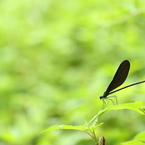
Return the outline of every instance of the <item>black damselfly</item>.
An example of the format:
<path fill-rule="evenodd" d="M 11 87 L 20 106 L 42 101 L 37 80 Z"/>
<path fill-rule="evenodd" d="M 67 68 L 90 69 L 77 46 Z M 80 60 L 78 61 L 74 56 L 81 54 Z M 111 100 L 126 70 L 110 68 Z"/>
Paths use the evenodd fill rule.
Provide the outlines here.
<path fill-rule="evenodd" d="M 110 97 L 106 97 L 109 95 L 124 89 L 135 85 L 140 84 L 145 82 L 145 80 L 143 81 L 142 81 L 128 85 L 119 89 L 115 90 L 113 89 L 115 89 L 123 84 L 127 77 L 129 72 L 130 66 L 130 62 L 128 60 L 124 60 L 120 65 L 117 70 L 111 82 L 105 92 L 104 92 L 103 96 L 100 97 L 100 100 L 101 98 L 104 102 L 104 99 L 108 99 Z M 117 102 L 117 97 L 116 99 L 116 104 Z M 111 99 L 108 100 L 110 100 L 114 103 Z"/>

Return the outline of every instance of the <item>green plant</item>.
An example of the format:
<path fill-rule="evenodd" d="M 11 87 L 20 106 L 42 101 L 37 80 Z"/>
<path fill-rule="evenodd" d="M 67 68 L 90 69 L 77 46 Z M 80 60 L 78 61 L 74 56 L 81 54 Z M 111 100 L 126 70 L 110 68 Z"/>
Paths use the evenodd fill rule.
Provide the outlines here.
<path fill-rule="evenodd" d="M 101 137 L 97 137 L 96 134 L 98 127 L 99 127 L 104 124 L 103 122 L 99 123 L 98 122 L 99 118 L 105 113 L 110 110 L 119 110 L 126 109 L 135 111 L 140 114 L 143 115 L 145 114 L 145 107 L 143 105 L 143 101 L 138 101 L 134 103 L 129 103 L 117 105 L 110 106 L 104 109 L 99 111 L 88 123 L 86 121 L 85 125 L 79 126 L 66 125 L 52 126 L 45 130 L 44 132 L 58 129 L 66 129 L 77 130 L 82 131 L 88 134 L 94 141 L 95 145 L 105 145 L 105 140 L 103 136 L 101 134 Z M 144 135 L 145 137 L 145 132 L 143 132 L 139 134 L 132 140 L 127 142 L 122 143 L 122 145 L 141 145 L 145 144 L 145 140 Z"/>

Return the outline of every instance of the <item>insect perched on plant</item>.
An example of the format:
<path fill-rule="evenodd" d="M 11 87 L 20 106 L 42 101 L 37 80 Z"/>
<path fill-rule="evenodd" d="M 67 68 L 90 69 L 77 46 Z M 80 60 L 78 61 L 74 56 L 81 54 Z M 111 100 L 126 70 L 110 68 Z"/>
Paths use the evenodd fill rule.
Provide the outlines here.
<path fill-rule="evenodd" d="M 116 105 L 117 103 L 117 98 L 114 96 L 107 97 L 109 96 L 109 95 L 114 93 L 116 92 L 132 86 L 143 83 L 145 82 L 145 80 L 143 81 L 142 81 L 128 85 L 119 89 L 115 90 L 113 89 L 115 89 L 123 84 L 127 77 L 129 72 L 130 66 L 130 62 L 128 60 L 124 60 L 120 65 L 117 70 L 111 82 L 105 92 L 104 92 L 103 96 L 100 97 L 100 99 L 102 99 L 104 104 L 106 103 L 105 100 L 107 100 L 107 99 L 112 101 L 113 103 L 114 104 L 115 104 L 112 99 L 109 98 L 111 97 L 115 97 L 116 99 Z"/>

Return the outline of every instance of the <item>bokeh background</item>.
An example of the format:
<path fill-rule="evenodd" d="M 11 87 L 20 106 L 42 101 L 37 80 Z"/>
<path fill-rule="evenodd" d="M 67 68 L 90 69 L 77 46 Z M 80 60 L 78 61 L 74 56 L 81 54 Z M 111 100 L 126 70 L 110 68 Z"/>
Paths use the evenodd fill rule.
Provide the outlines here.
<path fill-rule="evenodd" d="M 84 125 L 85 121 L 89 121 L 102 107 L 102 102 L 99 98 L 103 93 L 111 80 L 118 66 L 123 60 L 128 59 L 131 63 L 131 69 L 127 80 L 124 85 L 130 84 L 145 79 L 145 0 L 113 0 L 109 1 L 95 0 L 28 0 L 1 0 L 0 3 L 0 145 L 91 145 L 95 144 L 88 135 L 83 132 L 71 130 L 58 130 L 47 132 L 40 134 L 44 130 L 53 125 L 59 125 L 63 124 L 70 125 Z M 137 113 L 129 110 L 123 110 L 119 111 L 110 111 L 104 114 L 98 121 L 105 124 L 96 130 L 97 137 L 104 136 L 108 145 L 116 145 L 122 142 L 131 140 L 136 135 L 145 129 L 144 123 L 145 118 Z M 116 93 L 119 103 L 129 103 L 141 100 L 145 100 L 145 83 L 135 87 L 129 88 Z"/>

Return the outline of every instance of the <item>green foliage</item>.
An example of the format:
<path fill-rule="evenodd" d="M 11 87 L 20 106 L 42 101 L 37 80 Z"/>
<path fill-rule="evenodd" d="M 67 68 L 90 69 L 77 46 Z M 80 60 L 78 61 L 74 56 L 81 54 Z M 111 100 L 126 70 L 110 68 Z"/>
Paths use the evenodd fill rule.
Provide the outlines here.
<path fill-rule="evenodd" d="M 83 126 L 74 126 L 62 125 L 49 127 L 47 130 L 44 131 L 50 131 L 58 129 L 65 129 L 76 130 L 83 131 L 92 137 L 92 139 L 94 139 L 95 144 L 100 145 L 104 145 L 102 142 L 102 144 L 98 142 L 100 140 L 98 139 L 97 141 L 97 137 L 96 135 L 98 127 L 99 127 L 104 123 L 101 123 L 97 124 L 98 121 L 100 116 L 106 112 L 110 110 L 119 110 L 126 109 L 136 111 L 139 113 L 144 115 L 145 113 L 143 109 L 142 110 L 143 101 L 137 101 L 139 102 L 132 103 L 122 104 L 108 107 L 98 112 L 98 114 L 94 116 L 92 120 L 88 123 Z M 121 143 L 124 145 L 137 144 L 135 145 L 140 144 L 144 144 L 143 141 L 145 140 L 144 138 L 145 132 L 143 132 L 141 133 L 134 138 L 134 140 L 127 142 Z M 93 123 L 92 124 L 92 125 L 89 124 Z"/>
<path fill-rule="evenodd" d="M 0 25 L 0 102 L 0 144 L 7 145 L 17 145 L 21 144 L 28 145 L 83 145 L 92 144 L 91 139 L 86 136 L 79 131 L 77 132 L 69 130 L 58 130 L 46 132 L 39 135 L 43 130 L 53 125 L 64 124 L 71 124 L 78 127 L 85 120 L 89 120 L 102 108 L 102 103 L 99 98 L 103 93 L 111 79 L 117 67 L 123 60 L 128 59 L 131 63 L 131 69 L 129 77 L 125 84 L 128 84 L 145 79 L 145 64 L 144 57 L 145 37 L 144 33 L 145 27 L 145 11 L 144 9 L 145 1 L 141 0 L 122 0 L 121 2 L 116 0 L 107 1 L 95 0 L 77 1 L 71 0 L 62 1 L 54 0 L 12 0 L 1 0 L 0 5 L 0 16 L 1 20 Z M 94 121 L 106 122 L 98 128 L 97 137 L 104 136 L 107 140 L 107 144 L 113 145 L 130 140 L 139 133 L 144 131 L 144 119 L 139 109 L 134 108 L 138 113 L 126 110 L 119 110 L 108 108 L 112 111 L 105 110 L 100 112 L 101 117 L 97 117 Z M 119 104 L 130 103 L 141 100 L 145 101 L 145 93 L 144 84 L 116 93 Z M 132 107 L 126 109 L 132 110 Z"/>
<path fill-rule="evenodd" d="M 122 143 L 122 145 L 144 145 L 145 143 L 144 143 L 140 141 L 130 141 L 128 142 Z"/>
<path fill-rule="evenodd" d="M 136 138 L 135 136 L 134 140 L 138 140 L 145 141 L 144 135 L 145 137 L 145 131 L 143 132 L 139 133 L 141 134 L 136 135 Z"/>

